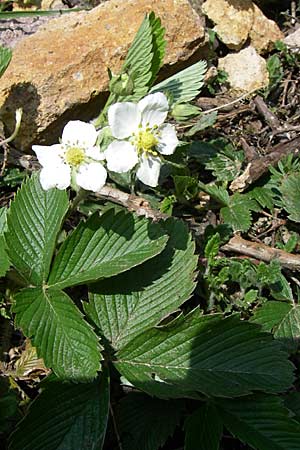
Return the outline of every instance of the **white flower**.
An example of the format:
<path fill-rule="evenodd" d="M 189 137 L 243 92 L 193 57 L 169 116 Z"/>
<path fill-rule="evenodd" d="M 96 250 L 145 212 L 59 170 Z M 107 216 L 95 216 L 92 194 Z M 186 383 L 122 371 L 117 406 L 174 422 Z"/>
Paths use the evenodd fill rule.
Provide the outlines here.
<path fill-rule="evenodd" d="M 169 108 L 168 102 L 166 96 L 162 93 L 155 93 L 147 96 L 136 104 L 128 102 L 117 103 L 111 106 L 108 111 L 108 120 L 112 135 L 117 139 L 110 144 L 104 153 L 107 161 L 107 166 L 108 170 L 121 173 L 126 172 L 137 165 L 137 177 L 145 184 L 153 187 L 157 186 L 160 170 L 162 163 L 160 155 L 169 155 L 173 154 L 178 143 L 178 141 L 174 127 L 169 124 L 162 124 L 167 116 Z"/>
<path fill-rule="evenodd" d="M 107 176 L 106 170 L 99 161 L 104 160 L 104 154 L 100 152 L 99 147 L 95 146 L 98 134 L 94 126 L 91 124 L 80 121 L 69 121 L 63 130 L 61 143 L 49 146 L 44 146 L 34 145 L 33 148 L 42 167 L 40 175 L 40 181 L 43 189 L 47 190 L 56 187 L 59 189 L 66 189 L 71 183 L 84 189 L 97 192 L 104 186 Z"/>

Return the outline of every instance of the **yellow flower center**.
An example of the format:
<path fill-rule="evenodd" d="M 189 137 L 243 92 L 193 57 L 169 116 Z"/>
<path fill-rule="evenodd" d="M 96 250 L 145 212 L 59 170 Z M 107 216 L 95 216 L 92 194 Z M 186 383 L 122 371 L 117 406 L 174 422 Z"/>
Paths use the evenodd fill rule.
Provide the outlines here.
<path fill-rule="evenodd" d="M 85 153 L 83 149 L 76 147 L 71 147 L 66 151 L 65 158 L 66 162 L 71 166 L 78 166 L 84 161 L 85 157 Z"/>
<path fill-rule="evenodd" d="M 157 145 L 158 144 L 158 140 L 152 132 L 148 130 L 144 131 L 139 131 L 139 132 L 136 139 L 136 145 L 139 153 L 140 153 L 144 152 L 154 154 L 152 155 L 157 155 L 157 153 L 154 149 Z"/>

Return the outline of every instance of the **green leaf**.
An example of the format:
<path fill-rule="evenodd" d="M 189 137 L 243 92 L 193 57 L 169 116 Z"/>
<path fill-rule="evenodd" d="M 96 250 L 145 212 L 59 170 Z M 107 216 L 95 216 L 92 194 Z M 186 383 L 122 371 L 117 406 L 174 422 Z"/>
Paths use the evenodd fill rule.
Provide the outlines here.
<path fill-rule="evenodd" d="M 7 209 L 5 208 L 0 208 L 0 277 L 4 277 L 6 273 L 10 265 L 10 264 L 5 247 L 4 233 L 6 230 L 6 223 Z"/>
<path fill-rule="evenodd" d="M 123 376 L 137 387 L 151 394 L 161 397 L 172 397 L 190 395 L 197 391 L 209 396 L 236 396 L 245 395 L 255 390 L 261 390 L 271 393 L 281 392 L 287 389 L 293 381 L 293 366 L 288 360 L 287 353 L 281 351 L 280 346 L 270 335 L 262 333 L 259 326 L 240 320 L 237 316 L 231 316 L 225 319 L 218 315 L 201 316 L 197 310 L 185 317 L 181 316 L 167 326 L 149 330 L 136 337 L 117 353 L 114 363 Z"/>
<path fill-rule="evenodd" d="M 199 191 L 198 182 L 195 178 L 188 176 L 175 175 L 173 178 L 175 186 L 175 190 L 176 196 L 179 200 L 180 201 L 187 201 L 191 200 L 196 197 Z"/>
<path fill-rule="evenodd" d="M 157 450 L 164 445 L 168 437 L 172 435 L 176 427 L 179 423 L 184 404 L 184 401 L 174 400 L 165 401 L 160 399 L 150 397 L 142 393 L 136 392 L 128 394 L 125 398 L 121 400 L 118 417 L 119 419 L 118 424 L 123 450 L 131 450 L 135 449 L 142 450 Z"/>
<path fill-rule="evenodd" d="M 274 87 L 282 80 L 283 76 L 283 69 L 282 64 L 278 55 L 274 54 L 267 59 L 267 69 L 269 73 L 269 90 Z"/>
<path fill-rule="evenodd" d="M 220 212 L 223 219 L 225 223 L 231 225 L 234 231 L 246 231 L 251 227 L 252 218 L 250 210 L 244 207 L 244 206 L 240 204 L 238 205 L 232 205 L 228 207 L 221 208 Z"/>
<path fill-rule="evenodd" d="M 234 231 L 246 231 L 250 228 L 252 220 L 251 210 L 256 211 L 260 209 L 257 204 L 255 200 L 251 199 L 246 195 L 244 195 L 237 193 L 230 197 L 228 207 L 221 208 L 220 212 L 223 219 L 226 223 L 232 226 Z"/>
<path fill-rule="evenodd" d="M 33 345 L 37 348 L 38 356 L 43 358 L 46 366 L 51 368 L 59 378 L 80 381 L 86 381 L 94 378 L 100 368 L 100 348 L 97 337 L 88 323 L 84 321 L 82 314 L 64 292 L 50 289 L 46 290 L 39 288 L 28 288 L 19 292 L 15 297 L 15 304 L 12 311 L 16 313 L 16 325 L 21 328 L 26 336 L 32 338 Z"/>
<path fill-rule="evenodd" d="M 126 96 L 122 97 L 122 101 L 137 101 L 148 93 L 149 87 L 155 78 L 163 60 L 165 49 L 164 33 L 165 31 L 161 24 L 160 19 L 155 17 L 154 13 L 152 12 L 148 15 L 146 15 L 135 37 L 129 50 L 121 72 L 128 73 L 133 82 L 133 92 Z"/>
<path fill-rule="evenodd" d="M 281 343 L 287 351 L 294 352 L 298 350 L 300 337 L 300 306 L 284 302 L 274 301 L 269 301 L 255 311 L 254 315 L 251 321 L 261 325 L 264 331 L 272 332 L 275 338 L 280 340 Z"/>
<path fill-rule="evenodd" d="M 197 133 L 204 130 L 205 129 L 211 127 L 216 123 L 217 117 L 217 111 L 215 111 L 208 114 L 202 115 L 195 125 L 191 128 L 190 129 L 189 131 L 185 132 L 185 136 L 189 137 L 193 136 Z"/>
<path fill-rule="evenodd" d="M 115 349 L 121 348 L 143 330 L 147 329 L 157 324 L 165 317 L 175 310 L 190 297 L 195 285 L 194 281 L 197 258 L 194 254 L 195 246 L 185 224 L 170 218 L 164 225 L 170 237 L 165 250 L 159 255 L 144 264 L 116 277 L 102 281 L 90 287 L 90 304 L 84 303 L 85 312 L 100 330 L 101 334 L 108 340 Z"/>
<path fill-rule="evenodd" d="M 219 408 L 219 412 L 226 427 L 233 435 L 257 450 L 299 450 L 300 446 L 300 425 L 290 417 L 289 412 L 283 405 L 282 400 L 275 396 L 268 396 L 261 393 L 256 395 L 233 400 L 225 399 L 216 401 Z"/>
<path fill-rule="evenodd" d="M 41 186 L 37 174 L 25 182 L 17 193 L 10 207 L 7 218 L 8 230 L 5 236 L 8 255 L 12 264 L 24 280 L 28 283 L 35 285 L 42 285 L 47 279 L 58 233 L 59 233 L 63 220 L 68 208 L 68 200 L 66 192 L 62 190 L 54 189 L 44 191 Z"/>
<path fill-rule="evenodd" d="M 273 194 L 271 189 L 264 187 L 256 187 L 250 192 L 248 193 L 249 197 L 254 199 L 264 208 L 268 208 L 269 210 L 273 210 L 274 206 L 274 199 L 273 201 L 274 194 Z"/>
<path fill-rule="evenodd" d="M 12 53 L 11 49 L 4 47 L 0 45 L 0 77 L 3 75 L 9 64 L 12 57 Z"/>
<path fill-rule="evenodd" d="M 56 380 L 47 382 L 43 391 L 32 403 L 26 416 L 19 424 L 11 439 L 9 450 L 101 450 L 106 432 L 109 402 L 109 381 L 106 375 L 102 374 L 101 379 L 89 384 L 77 384 L 63 383 Z"/>
<path fill-rule="evenodd" d="M 162 27 L 160 18 L 156 18 L 154 12 L 149 13 L 149 19 L 152 31 L 152 44 L 153 56 L 151 70 L 152 76 L 149 83 L 150 87 L 152 85 L 157 75 L 159 70 L 162 66 L 165 53 L 166 46 L 166 42 L 164 38 L 165 32 L 165 28 Z"/>
<path fill-rule="evenodd" d="M 300 422 L 300 392 L 291 392 L 289 393 L 283 397 L 285 407 L 289 409 L 294 415 L 294 419 L 298 422 Z"/>
<path fill-rule="evenodd" d="M 5 433 L 10 433 L 14 424 L 18 418 L 19 413 L 18 410 L 18 399 L 17 394 L 12 388 L 9 377 L 1 376 L 0 379 L 0 434 Z"/>
<path fill-rule="evenodd" d="M 176 103 L 172 108 L 171 113 L 172 117 L 177 121 L 185 121 L 201 114 L 201 109 L 198 107 L 194 105 L 187 103 Z"/>
<path fill-rule="evenodd" d="M 282 196 L 282 200 L 284 208 L 289 214 L 289 219 L 296 222 L 300 222 L 300 200 L 299 196 L 300 182 L 300 174 L 299 173 L 295 174 L 290 174 L 283 182 L 280 189 Z"/>
<path fill-rule="evenodd" d="M 200 61 L 195 64 L 181 71 L 161 82 L 153 86 L 149 93 L 162 92 L 170 95 L 173 104 L 176 103 L 181 103 L 188 102 L 192 100 L 199 94 L 202 87 L 204 83 L 204 77 L 207 67 L 207 63 L 204 61 Z"/>
<path fill-rule="evenodd" d="M 207 403 L 198 409 L 190 416 L 187 419 L 184 426 L 186 431 L 185 440 L 185 445 L 184 450 L 218 450 L 220 441 L 222 436 L 223 426 L 222 422 L 214 405 Z"/>
<path fill-rule="evenodd" d="M 209 194 L 212 197 L 216 200 L 223 205 L 229 205 L 230 199 L 229 195 L 226 189 L 223 187 L 215 185 L 206 185 L 203 183 L 199 181 L 199 187 Z"/>
<path fill-rule="evenodd" d="M 221 241 L 219 233 L 216 233 L 210 237 L 205 247 L 204 254 L 205 258 L 206 258 L 213 261 L 213 260 L 218 254 Z"/>
<path fill-rule="evenodd" d="M 147 260 L 160 253 L 165 246 L 168 238 L 163 232 L 159 224 L 153 223 L 149 220 L 137 217 L 133 214 L 124 212 L 115 213 L 114 209 L 111 209 L 100 217 L 97 212 L 85 222 L 81 222 L 78 226 L 64 242 L 54 261 L 48 284 L 58 288 L 63 288 L 112 276 L 125 271 Z"/>
<path fill-rule="evenodd" d="M 243 151 L 237 151 L 233 146 L 227 145 L 224 149 L 215 156 L 208 160 L 209 161 L 205 164 L 205 168 L 212 171 L 212 173 L 217 180 L 222 181 L 232 181 L 240 174 L 244 157 Z"/>

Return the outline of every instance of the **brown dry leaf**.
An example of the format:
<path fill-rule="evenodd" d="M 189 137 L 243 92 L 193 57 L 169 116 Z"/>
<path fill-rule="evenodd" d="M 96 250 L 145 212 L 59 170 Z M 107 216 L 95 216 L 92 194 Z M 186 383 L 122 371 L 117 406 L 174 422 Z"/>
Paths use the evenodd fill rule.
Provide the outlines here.
<path fill-rule="evenodd" d="M 30 340 L 26 340 L 25 348 L 20 357 L 15 364 L 15 375 L 19 378 L 31 378 L 35 377 L 49 373 L 49 369 L 45 367 L 43 359 L 38 358 L 35 347 L 32 347 Z"/>

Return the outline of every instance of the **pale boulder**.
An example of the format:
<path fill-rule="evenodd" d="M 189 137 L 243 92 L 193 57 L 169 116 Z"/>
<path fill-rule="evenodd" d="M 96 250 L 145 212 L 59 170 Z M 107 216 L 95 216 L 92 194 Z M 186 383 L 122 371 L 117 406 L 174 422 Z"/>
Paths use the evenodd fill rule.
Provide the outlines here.
<path fill-rule="evenodd" d="M 284 42 L 290 50 L 296 53 L 300 53 L 300 26 L 298 29 L 289 35 L 284 39 Z"/>
<path fill-rule="evenodd" d="M 24 110 L 22 124 L 15 142 L 16 146 L 24 150 L 29 148 L 33 144 L 56 142 L 66 121 L 77 119 L 90 120 L 98 114 L 107 96 L 108 82 L 107 67 L 116 73 L 122 65 L 132 41 L 146 13 L 153 11 L 161 20 L 166 32 L 167 47 L 166 52 L 164 74 L 168 75 L 200 59 L 201 55 L 200 46 L 205 42 L 205 33 L 203 21 L 192 8 L 187 0 L 114 0 L 104 3 L 90 11 L 75 12 L 50 21 L 33 35 L 25 38 L 16 44 L 10 66 L 1 79 L 0 90 L 0 118 L 4 123 L 8 133 L 13 131 L 15 110 L 20 106 Z"/>
<path fill-rule="evenodd" d="M 282 40 L 284 36 L 277 24 L 273 21 L 268 19 L 262 12 L 258 7 L 258 6 L 254 4 L 254 18 L 252 27 L 249 34 L 250 41 L 252 46 L 256 49 L 258 53 L 262 54 L 268 52 L 274 48 L 274 43 L 278 40 Z"/>
<path fill-rule="evenodd" d="M 219 59 L 219 68 L 227 72 L 228 74 L 228 81 L 231 91 L 237 94 L 242 94 L 266 87 L 268 86 L 269 81 L 269 77 L 265 59 L 260 56 L 253 47 L 249 46 L 236 53 L 227 55 L 226 57 Z"/>
<path fill-rule="evenodd" d="M 220 40 L 230 49 L 240 49 L 247 40 L 253 24 L 254 16 L 254 10 L 252 0 L 207 0 L 202 6 L 202 9 L 209 19 L 213 21 L 215 25 L 214 30 L 217 34 Z"/>

